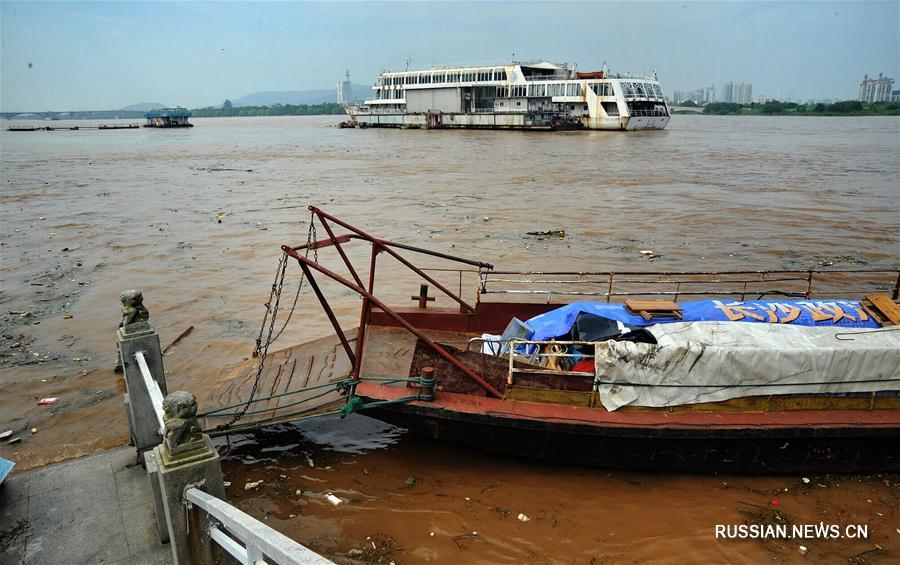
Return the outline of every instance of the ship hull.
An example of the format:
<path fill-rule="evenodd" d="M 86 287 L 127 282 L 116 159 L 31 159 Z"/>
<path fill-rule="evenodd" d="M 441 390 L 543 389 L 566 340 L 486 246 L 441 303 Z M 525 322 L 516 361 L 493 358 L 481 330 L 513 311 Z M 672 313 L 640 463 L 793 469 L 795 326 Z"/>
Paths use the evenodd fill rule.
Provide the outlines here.
<path fill-rule="evenodd" d="M 571 122 L 554 122 L 550 120 L 529 119 L 526 115 L 501 113 L 467 114 L 443 114 L 439 120 L 426 114 L 362 114 L 358 113 L 349 115 L 355 125 L 362 128 L 376 127 L 381 128 L 416 129 L 486 129 L 509 130 L 561 131 L 577 129 L 614 131 L 658 130 L 665 129 L 670 120 L 670 116 L 640 116 L 600 119 L 584 119 Z"/>
<path fill-rule="evenodd" d="M 888 427 L 866 428 L 847 426 L 828 428 L 765 426 L 753 429 L 731 429 L 712 426 L 693 429 L 647 428 L 635 426 L 603 426 L 561 421 L 508 417 L 457 411 L 416 404 L 396 404 L 389 407 L 365 411 L 368 415 L 427 437 L 519 457 L 608 468 L 662 472 L 778 474 L 890 472 L 900 472 L 900 436 L 897 429 Z"/>

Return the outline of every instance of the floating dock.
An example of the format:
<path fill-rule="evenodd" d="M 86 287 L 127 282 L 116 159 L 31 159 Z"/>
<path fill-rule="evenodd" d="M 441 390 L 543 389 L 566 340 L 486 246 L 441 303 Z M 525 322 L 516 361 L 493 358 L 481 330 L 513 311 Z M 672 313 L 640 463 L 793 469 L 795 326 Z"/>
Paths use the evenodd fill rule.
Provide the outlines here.
<path fill-rule="evenodd" d="M 11 126 L 6 130 L 11 131 L 70 131 L 89 130 L 93 129 L 100 130 L 110 130 L 137 129 L 141 128 L 139 124 L 103 124 L 96 126 Z"/>

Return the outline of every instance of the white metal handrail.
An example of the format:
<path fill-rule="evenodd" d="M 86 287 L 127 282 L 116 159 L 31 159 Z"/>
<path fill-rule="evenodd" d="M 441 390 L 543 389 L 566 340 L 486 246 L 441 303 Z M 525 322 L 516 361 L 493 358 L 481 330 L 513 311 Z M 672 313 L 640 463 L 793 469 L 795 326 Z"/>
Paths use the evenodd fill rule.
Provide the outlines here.
<path fill-rule="evenodd" d="M 241 563 L 247 565 L 265 564 L 264 556 L 281 565 L 322 565 L 334 563 L 218 498 L 196 488 L 188 488 L 184 495 L 187 502 L 197 505 L 220 524 L 210 526 L 210 536 L 230 554 Z"/>
<path fill-rule="evenodd" d="M 161 436 L 164 435 L 164 426 L 163 397 L 161 391 L 157 382 L 152 376 L 142 351 L 138 351 L 133 355 L 138 364 L 154 410 L 159 426 L 159 432 Z"/>
<path fill-rule="evenodd" d="M 543 340 L 531 340 L 514 338 L 509 341 L 508 371 L 507 384 L 512 386 L 514 373 L 530 373 L 553 374 L 563 376 L 594 376 L 594 372 L 590 373 L 568 370 L 538 369 L 515 368 L 514 363 L 516 357 L 525 357 L 530 364 L 543 357 L 550 358 L 576 358 L 595 359 L 597 355 L 596 350 L 598 342 L 589 341 Z M 568 353 L 568 348 L 563 352 L 542 351 L 541 346 L 556 345 L 562 346 L 575 345 L 587 346 L 594 349 L 594 355 L 579 353 Z M 532 353 L 519 354 L 516 350 L 518 345 L 534 345 L 537 349 Z"/>

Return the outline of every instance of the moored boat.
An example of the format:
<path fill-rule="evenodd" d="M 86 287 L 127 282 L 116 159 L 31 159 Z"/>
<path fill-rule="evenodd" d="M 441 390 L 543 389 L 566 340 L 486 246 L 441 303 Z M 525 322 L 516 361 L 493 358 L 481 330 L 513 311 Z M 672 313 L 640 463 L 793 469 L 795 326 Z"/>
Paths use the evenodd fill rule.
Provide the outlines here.
<path fill-rule="evenodd" d="M 229 381 L 251 386 L 251 402 L 265 402 L 247 414 L 264 414 L 267 423 L 290 420 L 309 411 L 296 406 L 308 397 L 339 405 L 333 413 L 361 412 L 434 438 L 516 455 L 593 465 L 648 470 L 750 473 L 900 471 L 900 332 L 896 328 L 900 270 L 577 273 L 514 273 L 495 270 L 492 265 L 377 238 L 312 206 L 312 221 L 318 221 L 329 237 L 297 246 L 286 246 L 258 344 L 259 360 L 232 374 Z M 268 354 L 284 272 L 295 259 L 335 329 L 335 337 Z M 430 306 L 424 284 L 416 307 L 391 307 L 375 294 L 377 257 L 393 256 L 453 307 Z M 359 327 L 344 330 L 315 277 L 334 280 L 362 297 Z M 410 252 L 456 264 L 460 285 L 458 293 L 401 255 Z M 345 249 L 356 240 L 372 246 L 368 273 L 356 269 Z M 319 263 L 318 251 L 334 246 L 349 276 L 343 276 Z M 472 276 L 478 285 L 475 301 L 466 301 L 461 292 L 463 276 Z M 552 296 L 567 298 L 595 300 L 554 304 Z M 261 390 L 271 391 L 270 397 L 252 398 Z M 344 227 L 348 233 L 335 235 L 334 226 Z"/>
<path fill-rule="evenodd" d="M 563 64 L 542 61 L 495 66 L 459 67 L 439 67 L 421 71 L 388 71 L 381 73 L 373 87 L 373 97 L 360 104 L 347 104 L 345 108 L 353 123 L 360 127 L 424 128 L 430 129 L 461 128 L 539 130 L 588 129 L 605 130 L 632 130 L 665 129 L 671 115 L 656 75 L 650 77 L 614 74 L 604 71 L 577 73 Z"/>

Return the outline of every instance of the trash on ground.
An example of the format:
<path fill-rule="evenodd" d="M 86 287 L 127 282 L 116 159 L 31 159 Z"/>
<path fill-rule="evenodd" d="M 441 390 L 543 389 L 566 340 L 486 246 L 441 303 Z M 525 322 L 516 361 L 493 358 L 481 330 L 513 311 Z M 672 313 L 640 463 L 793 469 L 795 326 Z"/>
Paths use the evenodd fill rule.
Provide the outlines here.
<path fill-rule="evenodd" d="M 253 481 L 245 483 L 244 489 L 247 490 L 251 490 L 255 489 L 264 482 L 263 480 L 259 480 L 257 481 Z"/>
<path fill-rule="evenodd" d="M 12 433 L 13 433 L 12 430 L 7 430 L 1 433 L 0 434 L 0 440 L 5 440 L 10 437 L 11 437 Z"/>
<path fill-rule="evenodd" d="M 530 521 L 531 520 L 527 515 L 523 513 L 519 513 L 517 517 L 518 520 L 524 522 Z"/>
<path fill-rule="evenodd" d="M 340 498 L 330 493 L 328 493 L 325 498 L 329 501 L 332 505 L 337 506 L 343 503 L 344 501 Z"/>
<path fill-rule="evenodd" d="M 50 405 L 54 404 L 58 402 L 58 398 L 56 397 L 46 397 L 48 398 L 43 398 L 39 400 L 37 404 L 40 405 Z"/>
<path fill-rule="evenodd" d="M 410 476 L 406 478 L 405 483 L 408 486 L 412 486 L 416 484 L 418 479 L 414 476 Z"/>

